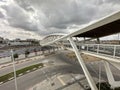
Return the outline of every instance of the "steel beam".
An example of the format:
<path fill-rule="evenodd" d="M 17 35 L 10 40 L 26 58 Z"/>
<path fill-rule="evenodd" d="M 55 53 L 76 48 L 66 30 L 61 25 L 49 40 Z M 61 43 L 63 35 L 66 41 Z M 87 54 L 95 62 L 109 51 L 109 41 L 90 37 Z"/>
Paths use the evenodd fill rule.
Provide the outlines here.
<path fill-rule="evenodd" d="M 67 39 L 69 40 L 72 47 L 74 51 L 79 62 L 81 66 L 86 77 L 90 86 L 92 90 L 98 90 L 98 88 L 97 88 L 95 83 L 90 74 L 82 58 L 80 55 L 80 54 L 76 45 L 72 38 L 71 37 Z"/>

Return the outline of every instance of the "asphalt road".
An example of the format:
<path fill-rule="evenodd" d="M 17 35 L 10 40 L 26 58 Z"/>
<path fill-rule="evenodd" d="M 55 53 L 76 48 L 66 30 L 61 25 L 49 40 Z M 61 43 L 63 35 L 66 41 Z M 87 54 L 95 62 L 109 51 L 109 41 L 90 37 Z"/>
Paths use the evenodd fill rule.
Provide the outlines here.
<path fill-rule="evenodd" d="M 56 66 L 49 66 L 48 64 L 48 67 L 46 67 L 41 70 L 42 69 L 38 70 L 37 70 L 33 72 L 27 74 L 20 77 L 19 76 L 17 80 L 18 84 L 18 90 L 23 90 L 27 89 L 27 88 L 32 86 L 37 83 L 47 78 L 45 76 L 45 73 L 49 76 L 52 76 L 53 74 L 62 73 L 60 74 L 68 73 L 70 70 L 71 67 L 73 71 L 74 70 L 73 66 L 70 66 L 72 65 L 66 63 L 66 65 L 64 62 L 60 61 L 60 59 L 58 57 L 52 56 L 50 58 L 49 56 L 49 61 L 53 61 L 54 60 L 56 64 L 54 65 Z M 10 90 L 15 90 L 14 84 L 14 80 L 12 80 L 8 82 L 3 84 L 0 86 L 0 90 L 7 90 L 12 89 Z M 44 62 L 48 61 L 48 58 L 47 58 L 43 60 Z M 59 56 L 59 54 L 55 55 L 58 56 Z M 45 72 L 44 74 L 43 71 Z M 38 62 L 40 62 L 39 60 Z M 36 61 L 35 63 L 37 63 Z"/>
<path fill-rule="evenodd" d="M 77 61 L 75 61 L 67 57 L 66 58 L 66 53 L 70 52 L 68 51 L 62 51 L 60 52 L 56 52 L 56 55 L 53 55 L 46 58 L 42 60 L 38 60 L 34 61 L 34 63 L 37 63 L 43 61 L 43 62 L 50 61 L 54 61 L 54 65 L 49 65 L 49 64 L 45 67 L 41 69 L 35 71 L 22 76 L 17 78 L 18 88 L 18 90 L 25 90 L 42 81 L 46 79 L 47 79 L 45 75 L 46 73 L 48 77 L 50 77 L 59 73 L 61 74 L 72 73 L 83 74 L 83 72 L 80 66 Z M 99 62 L 92 63 L 88 62 L 86 64 L 92 76 L 98 77 L 98 72 L 99 74 L 98 70 Z M 14 80 L 10 80 L 12 81 L 9 81 L 1 85 L 0 86 L 0 90 L 15 90 Z M 101 63 L 102 69 L 102 79 L 107 80 L 104 68 L 102 64 Z M 114 74 L 115 78 L 119 79 L 119 74 L 117 70 L 112 67 L 111 67 L 114 72 L 115 72 Z M 19 66 L 16 67 L 22 67 L 24 66 L 32 63 L 33 65 L 33 62 L 30 62 L 31 63 L 26 62 L 25 64 L 22 64 Z M 12 67 L 11 68 L 12 70 Z"/>
<path fill-rule="evenodd" d="M 44 60 L 39 59 L 38 60 L 34 60 L 28 61 L 22 63 L 16 64 L 15 65 L 16 70 L 18 70 L 25 67 L 35 64 L 40 63 L 45 60 L 43 59 Z M 0 76 L 4 75 L 10 72 L 13 72 L 13 65 L 6 67 L 0 69 Z M 29 57 L 28 60 L 30 59 Z"/>

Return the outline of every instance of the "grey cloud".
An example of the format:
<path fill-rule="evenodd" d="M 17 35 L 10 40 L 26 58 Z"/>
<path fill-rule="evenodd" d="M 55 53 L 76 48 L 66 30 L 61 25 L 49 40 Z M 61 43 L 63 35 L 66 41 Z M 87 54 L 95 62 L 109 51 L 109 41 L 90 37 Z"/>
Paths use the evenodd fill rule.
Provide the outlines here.
<path fill-rule="evenodd" d="M 6 0 L 0 0 L 0 2 L 6 2 Z"/>
<path fill-rule="evenodd" d="M 104 0 L 104 2 L 108 3 L 119 4 L 120 4 L 120 0 Z"/>
<path fill-rule="evenodd" d="M 23 28 L 23 29 L 33 31 L 38 30 L 38 26 L 30 20 L 30 18 L 24 10 L 21 9 L 23 8 L 19 8 L 21 7 L 14 5 L 9 6 L 11 7 L 7 6 L 2 6 L 2 8 L 6 10 L 7 16 L 8 17 L 6 17 L 10 25 L 14 27 Z"/>
<path fill-rule="evenodd" d="M 32 2 L 31 0 L 29 0 L 30 1 L 29 4 L 30 4 L 30 2 L 33 4 L 33 6 L 36 7 L 36 9 L 39 9 L 40 8 L 48 18 L 49 20 L 45 26 L 48 27 L 46 26 L 51 27 L 58 26 L 58 28 L 62 26 L 63 24 L 63 27 L 61 28 L 65 28 L 65 26 L 69 25 L 70 23 L 70 25 L 74 23 L 75 24 L 83 24 L 91 20 L 91 18 L 94 14 L 95 13 L 95 9 L 92 7 L 88 7 L 85 3 L 77 4 L 78 3 L 72 0 L 69 1 L 73 1 L 71 3 L 66 0 L 58 0 L 60 1 L 52 0 L 36 0 Z M 20 0 L 17 0 L 20 5 L 21 6 L 22 6 Z M 22 3 L 28 2 L 28 1 L 28 0 L 24 0 L 24 2 Z M 60 26 L 57 24 L 61 24 Z M 84 6 L 82 5 L 85 4 Z M 25 8 L 24 6 L 23 8 Z M 37 5 L 35 6 L 34 5 Z M 67 25 L 65 25 L 64 24 L 65 24 Z"/>
<path fill-rule="evenodd" d="M 77 24 L 78 24 L 78 25 L 87 23 L 92 20 L 92 17 L 95 13 L 95 9 L 93 7 L 89 7 L 86 5 L 82 6 L 83 3 L 82 2 L 79 6 L 76 2 L 70 3 L 65 0 L 67 2 L 61 3 L 60 2 L 60 1 L 54 5 L 54 3 L 51 5 L 48 3 L 42 5 L 42 9 L 45 14 L 45 16 L 46 14 L 48 18 L 49 16 L 49 20 L 48 23 L 44 26 L 49 27 L 51 27 L 62 28 L 60 29 L 64 28 L 64 29 L 68 27 L 68 25 Z M 64 0 L 60 0 L 62 1 Z M 47 5 L 47 9 L 46 7 Z"/>
<path fill-rule="evenodd" d="M 4 15 L 1 11 L 0 14 L 0 18 L 4 18 Z"/>
<path fill-rule="evenodd" d="M 67 34 L 69 32 L 65 30 L 67 29 L 61 29 L 63 30 L 60 29 L 51 27 L 50 29 L 49 27 L 49 30 L 45 32 L 44 30 L 41 35 L 41 31 L 37 31 L 39 32 L 36 34 L 43 36 L 43 37 L 50 34 L 58 33 L 62 33 Z"/>
<path fill-rule="evenodd" d="M 23 0 L 24 1 L 18 0 L 17 1 L 17 3 L 23 8 L 27 11 L 31 11 L 34 12 L 33 6 L 32 8 L 31 5 L 30 6 L 29 1 Z"/>
<path fill-rule="evenodd" d="M 73 25 L 77 26 L 81 26 L 90 22 L 93 20 L 96 20 L 109 14 L 119 9 L 120 9 L 120 1 L 118 0 L 89 0 L 91 1 L 85 0 L 15 0 L 15 5 L 11 4 L 13 5 L 2 6 L 2 8 L 6 10 L 7 14 L 7 19 L 10 25 L 14 27 L 21 28 L 29 31 L 33 31 L 43 36 L 48 34 L 51 33 L 58 33 L 56 32 L 63 33 L 69 33 L 69 30 L 66 28 L 73 26 Z M 32 17 L 31 14 L 29 14 L 31 13 L 34 15 Z M 34 19 L 32 21 L 31 17 Z"/>

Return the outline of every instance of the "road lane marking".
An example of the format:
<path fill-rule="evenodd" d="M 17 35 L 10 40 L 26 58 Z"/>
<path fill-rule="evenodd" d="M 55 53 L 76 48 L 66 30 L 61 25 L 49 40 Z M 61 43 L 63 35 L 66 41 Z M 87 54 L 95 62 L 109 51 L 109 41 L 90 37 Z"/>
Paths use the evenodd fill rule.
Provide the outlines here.
<path fill-rule="evenodd" d="M 25 72 L 30 72 L 30 70 L 29 70 Z"/>
<path fill-rule="evenodd" d="M 57 78 L 61 83 L 62 85 L 66 85 L 66 83 L 61 79 L 62 78 L 58 76 Z"/>
<path fill-rule="evenodd" d="M 3 82 L 0 82 L 0 84 L 3 84 Z"/>
<path fill-rule="evenodd" d="M 15 78 L 13 77 L 12 77 L 7 80 L 11 80 Z"/>
<path fill-rule="evenodd" d="M 36 68 L 33 68 L 33 70 L 36 70 Z"/>
<path fill-rule="evenodd" d="M 24 74 L 22 73 L 20 74 L 18 75 L 21 76 Z"/>

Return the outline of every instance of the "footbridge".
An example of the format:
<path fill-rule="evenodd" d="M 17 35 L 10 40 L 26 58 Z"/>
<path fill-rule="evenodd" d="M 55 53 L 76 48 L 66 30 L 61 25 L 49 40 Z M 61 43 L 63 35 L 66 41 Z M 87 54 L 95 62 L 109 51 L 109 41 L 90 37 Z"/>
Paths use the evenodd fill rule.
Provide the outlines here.
<path fill-rule="evenodd" d="M 74 52 L 78 60 L 80 65 L 82 68 L 88 82 L 92 90 L 98 90 L 94 81 L 87 68 L 83 59 L 81 55 L 82 53 L 93 56 L 100 58 L 102 59 L 105 67 L 105 68 L 109 84 L 114 88 L 115 87 L 120 87 L 120 81 L 115 81 L 111 70 L 109 64 L 111 64 L 115 67 L 120 70 L 120 45 L 104 44 L 101 43 L 100 38 L 106 36 L 113 35 L 111 34 L 116 34 L 120 32 L 120 11 L 118 11 L 99 20 L 90 24 L 83 28 L 67 35 L 50 35 L 44 38 L 40 43 L 43 46 L 52 46 L 63 47 L 61 48 L 70 50 Z M 90 41 L 94 39 L 96 39 L 96 42 L 98 43 L 86 44 L 86 41 Z M 83 40 L 80 39 L 83 38 Z"/>

